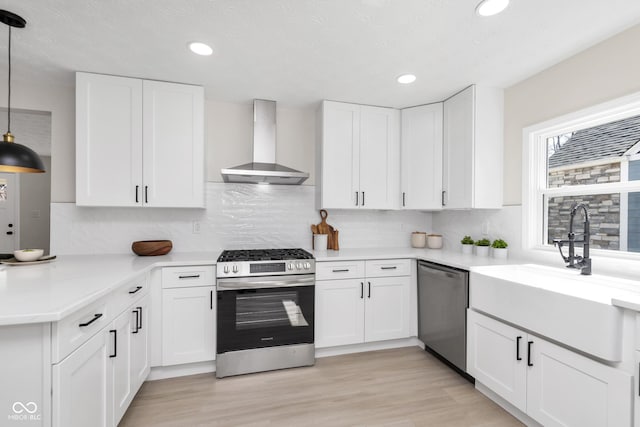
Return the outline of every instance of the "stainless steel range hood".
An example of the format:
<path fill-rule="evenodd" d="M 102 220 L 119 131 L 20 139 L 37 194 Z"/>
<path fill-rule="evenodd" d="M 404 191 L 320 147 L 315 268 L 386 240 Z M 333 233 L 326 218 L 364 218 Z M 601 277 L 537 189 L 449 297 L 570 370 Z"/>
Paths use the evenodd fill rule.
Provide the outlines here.
<path fill-rule="evenodd" d="M 275 163 L 276 149 L 276 102 L 267 100 L 254 100 L 254 115 L 253 162 L 230 168 L 221 169 L 221 174 L 225 182 L 236 183 L 278 184 L 295 185 L 301 184 L 309 177 L 308 173 L 298 171 Z"/>

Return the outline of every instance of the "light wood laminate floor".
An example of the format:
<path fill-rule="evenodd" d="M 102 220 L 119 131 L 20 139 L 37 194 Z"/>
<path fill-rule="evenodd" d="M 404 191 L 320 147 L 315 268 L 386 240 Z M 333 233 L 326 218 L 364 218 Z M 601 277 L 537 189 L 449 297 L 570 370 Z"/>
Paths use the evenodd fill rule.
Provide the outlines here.
<path fill-rule="evenodd" d="M 119 427 L 214 426 L 392 426 L 397 427 L 420 426 L 522 426 L 517 420 L 476 390 L 472 385 L 428 353 L 417 347 L 404 348 L 330 357 L 317 359 L 315 366 L 216 379 L 213 373 L 178 378 L 146 382 L 137 395 L 121 422 Z"/>

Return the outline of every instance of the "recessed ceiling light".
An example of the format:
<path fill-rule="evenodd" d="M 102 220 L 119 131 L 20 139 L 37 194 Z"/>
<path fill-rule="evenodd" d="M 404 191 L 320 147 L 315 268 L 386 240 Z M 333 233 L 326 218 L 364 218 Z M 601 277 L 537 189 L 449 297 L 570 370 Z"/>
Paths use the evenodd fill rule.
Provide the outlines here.
<path fill-rule="evenodd" d="M 476 8 L 476 13 L 481 16 L 492 16 L 497 14 L 503 11 L 509 4 L 509 0 L 482 0 Z"/>
<path fill-rule="evenodd" d="M 193 53 L 204 56 L 208 56 L 212 54 L 213 53 L 213 49 L 208 45 L 204 43 L 200 42 L 193 42 L 188 44 L 189 48 Z"/>
<path fill-rule="evenodd" d="M 412 74 L 402 74 L 404 75 L 400 75 L 397 79 L 398 82 L 404 84 L 408 84 L 412 83 L 416 80 L 416 76 Z"/>

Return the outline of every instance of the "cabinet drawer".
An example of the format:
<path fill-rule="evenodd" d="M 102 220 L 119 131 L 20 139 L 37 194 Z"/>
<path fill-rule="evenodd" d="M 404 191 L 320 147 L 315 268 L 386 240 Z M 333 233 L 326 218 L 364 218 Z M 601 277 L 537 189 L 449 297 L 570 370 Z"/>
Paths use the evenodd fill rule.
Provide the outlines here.
<path fill-rule="evenodd" d="M 364 277 L 364 261 L 340 261 L 338 262 L 320 262 L 316 263 L 316 280 L 328 280 L 343 279 L 360 278 Z"/>
<path fill-rule="evenodd" d="M 144 274 L 122 286 L 112 293 L 112 304 L 114 317 L 116 316 L 141 297 L 149 293 L 149 287 L 148 276 Z"/>
<path fill-rule="evenodd" d="M 109 302 L 112 295 L 108 295 L 88 306 L 85 307 L 57 322 L 52 323 L 52 363 L 57 363 L 63 359 L 74 350 L 88 340 L 112 320 L 113 317 L 112 306 Z"/>
<path fill-rule="evenodd" d="M 410 270 L 411 260 L 407 259 L 393 259 L 389 260 L 378 260 L 366 261 L 366 265 L 365 269 L 366 273 L 366 277 L 378 277 L 401 276 L 406 276 L 410 275 Z"/>
<path fill-rule="evenodd" d="M 210 286 L 215 284 L 214 266 L 210 266 L 168 267 L 162 268 L 162 288 L 168 288 L 192 287 L 199 286 Z"/>

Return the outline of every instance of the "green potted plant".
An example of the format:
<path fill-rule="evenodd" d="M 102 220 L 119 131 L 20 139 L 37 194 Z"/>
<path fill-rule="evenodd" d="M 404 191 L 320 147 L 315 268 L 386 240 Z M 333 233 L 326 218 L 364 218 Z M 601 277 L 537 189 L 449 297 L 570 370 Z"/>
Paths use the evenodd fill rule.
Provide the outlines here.
<path fill-rule="evenodd" d="M 507 258 L 508 252 L 508 248 L 507 250 L 508 245 L 507 242 L 501 239 L 495 239 L 491 245 L 492 249 L 492 253 L 494 258 L 505 259 Z"/>
<path fill-rule="evenodd" d="M 483 238 L 475 242 L 476 250 L 476 255 L 481 256 L 488 256 L 489 254 L 489 246 L 491 245 L 491 241 L 487 238 Z"/>
<path fill-rule="evenodd" d="M 473 246 L 475 242 L 474 241 L 470 236 L 466 235 L 461 241 L 462 247 L 462 253 L 465 254 L 472 254 L 472 252 Z"/>

